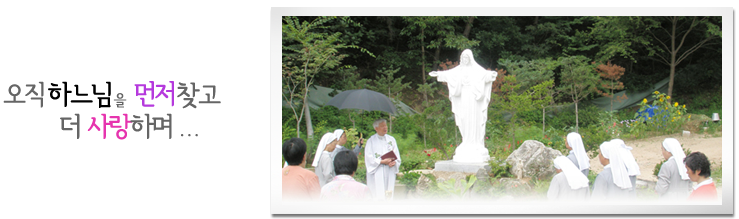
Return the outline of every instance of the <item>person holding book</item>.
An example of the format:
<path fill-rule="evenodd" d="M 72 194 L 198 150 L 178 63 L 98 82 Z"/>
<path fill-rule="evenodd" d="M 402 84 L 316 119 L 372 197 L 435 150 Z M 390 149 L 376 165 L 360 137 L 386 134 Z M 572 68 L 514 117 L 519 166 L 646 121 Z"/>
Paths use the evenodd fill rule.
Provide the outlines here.
<path fill-rule="evenodd" d="M 396 174 L 399 172 L 399 167 L 401 163 L 400 153 L 395 138 L 387 134 L 387 129 L 386 120 L 382 119 L 378 119 L 372 124 L 377 133 L 373 135 L 368 139 L 365 149 L 365 159 L 367 183 L 372 193 L 375 200 L 379 200 L 392 199 L 395 185 Z"/>

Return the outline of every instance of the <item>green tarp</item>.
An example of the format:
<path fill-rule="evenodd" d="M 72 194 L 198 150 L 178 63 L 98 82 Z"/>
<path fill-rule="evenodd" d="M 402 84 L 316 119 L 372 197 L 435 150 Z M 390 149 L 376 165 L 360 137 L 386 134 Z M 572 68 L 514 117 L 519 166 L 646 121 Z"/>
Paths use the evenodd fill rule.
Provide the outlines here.
<path fill-rule="evenodd" d="M 620 109 L 632 107 L 638 105 L 645 97 L 649 103 L 653 101 L 652 95 L 654 91 L 658 91 L 661 93 L 667 93 L 668 85 L 669 81 L 669 77 L 656 83 L 648 90 L 639 92 L 626 90 L 616 93 L 611 97 L 602 97 L 594 99 L 589 101 L 601 109 L 607 111 L 611 110 L 611 100 L 613 99 L 613 110 L 620 110 Z M 615 98 L 626 94 L 627 99 L 620 102 Z"/>
<path fill-rule="evenodd" d="M 335 94 L 341 93 L 341 90 L 337 90 L 331 88 L 319 86 L 315 85 L 309 89 L 308 100 L 308 105 L 313 109 L 317 109 L 325 105 L 334 97 L 328 95 L 335 90 Z M 393 98 L 390 98 L 393 103 L 395 103 L 399 115 L 412 115 L 418 113 L 410 107 L 402 102 L 394 100 Z M 287 103 L 283 97 L 282 102 L 283 107 L 287 108 L 291 107 Z"/>

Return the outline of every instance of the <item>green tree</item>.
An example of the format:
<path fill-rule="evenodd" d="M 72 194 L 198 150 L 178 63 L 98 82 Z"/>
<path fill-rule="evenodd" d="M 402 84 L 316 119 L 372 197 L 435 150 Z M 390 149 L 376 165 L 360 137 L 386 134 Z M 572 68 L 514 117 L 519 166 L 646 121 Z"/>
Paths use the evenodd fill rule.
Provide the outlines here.
<path fill-rule="evenodd" d="M 557 90 L 570 97 L 575 104 L 576 122 L 576 132 L 579 132 L 579 120 L 578 103 L 596 90 L 597 84 L 599 77 L 596 73 L 593 65 L 588 63 L 590 60 L 583 56 L 572 56 L 568 57 L 564 57 L 558 58 L 562 67 L 561 76 L 561 83 Z"/>
<path fill-rule="evenodd" d="M 653 43 L 647 47 L 650 56 L 654 55 L 659 58 L 655 60 L 670 67 L 670 78 L 668 87 L 667 96 L 672 96 L 674 81 L 675 70 L 678 65 L 697 50 L 714 43 L 720 43 L 721 33 L 721 29 L 720 25 L 721 17 L 694 17 L 673 16 L 669 17 L 647 17 L 637 20 L 647 26 L 646 30 L 652 37 Z"/>
<path fill-rule="evenodd" d="M 316 75 L 322 71 L 336 68 L 340 66 L 342 61 L 347 55 L 339 52 L 339 49 L 350 48 L 354 48 L 366 53 L 374 57 L 371 53 L 355 45 L 348 45 L 340 40 L 341 32 L 331 33 L 316 31 L 326 27 L 327 23 L 337 19 L 337 17 L 318 17 L 311 21 L 301 21 L 296 17 L 283 17 L 282 32 L 282 56 L 283 60 L 282 67 L 282 72 L 283 98 L 288 104 L 293 111 L 293 115 L 296 120 L 296 127 L 297 136 L 300 137 L 300 123 L 305 113 L 307 133 L 309 138 L 313 136 L 313 131 L 310 116 L 310 108 L 307 103 L 309 88 L 313 83 Z M 340 19 L 348 20 L 347 16 Z"/>
<path fill-rule="evenodd" d="M 533 110 L 541 108 L 553 102 L 551 93 L 554 83 L 551 79 L 533 86 L 525 90 L 519 91 L 521 86 L 518 82 L 516 75 L 509 75 L 504 76 L 505 82 L 500 86 L 501 93 L 492 95 L 496 104 L 502 111 L 511 113 L 511 117 L 510 121 L 512 145 L 516 145 L 515 133 L 516 125 L 517 113 L 520 112 Z"/>
<path fill-rule="evenodd" d="M 404 83 L 402 81 L 405 76 L 401 76 L 396 79 L 395 75 L 401 68 L 395 68 L 394 69 L 392 65 L 388 68 L 383 67 L 383 68 L 377 71 L 381 73 L 374 81 L 374 86 L 371 86 L 371 89 L 379 92 L 384 93 L 390 98 L 393 103 L 397 105 L 403 89 L 410 88 L 410 82 Z M 392 116 L 388 116 L 390 120 L 388 124 L 389 132 L 392 132 Z"/>
<path fill-rule="evenodd" d="M 528 61 L 522 60 L 501 59 L 498 63 L 500 65 L 511 75 L 515 75 L 521 86 L 520 89 L 525 90 L 535 85 L 540 84 L 546 81 L 553 79 L 555 69 L 559 66 L 559 62 L 550 58 L 538 59 Z"/>

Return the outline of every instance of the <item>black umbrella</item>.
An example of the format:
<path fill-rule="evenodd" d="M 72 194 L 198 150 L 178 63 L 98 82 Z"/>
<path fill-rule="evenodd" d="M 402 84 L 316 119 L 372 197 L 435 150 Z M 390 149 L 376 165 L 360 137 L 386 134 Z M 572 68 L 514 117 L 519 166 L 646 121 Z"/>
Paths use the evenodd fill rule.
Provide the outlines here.
<path fill-rule="evenodd" d="M 397 110 L 395 106 L 387 96 L 381 93 L 365 89 L 359 89 L 357 90 L 350 90 L 344 91 L 333 97 L 327 104 L 330 105 L 335 106 L 340 109 L 358 109 L 370 111 L 382 111 L 397 115 Z"/>

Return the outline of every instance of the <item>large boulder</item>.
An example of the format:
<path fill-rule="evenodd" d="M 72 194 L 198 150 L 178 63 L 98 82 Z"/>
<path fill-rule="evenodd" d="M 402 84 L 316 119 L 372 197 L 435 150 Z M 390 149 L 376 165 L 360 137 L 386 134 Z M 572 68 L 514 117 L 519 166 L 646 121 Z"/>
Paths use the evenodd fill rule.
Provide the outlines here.
<path fill-rule="evenodd" d="M 506 159 L 506 162 L 511 165 L 510 172 L 519 179 L 528 177 L 529 178 L 544 178 L 553 176 L 556 172 L 552 161 L 558 156 L 562 156 L 561 152 L 546 146 L 541 142 L 534 140 L 527 140 Z"/>

